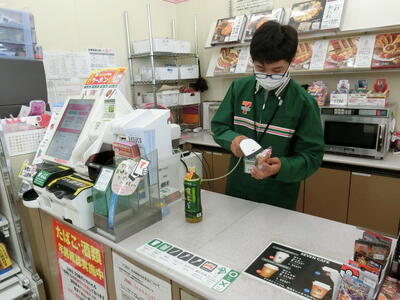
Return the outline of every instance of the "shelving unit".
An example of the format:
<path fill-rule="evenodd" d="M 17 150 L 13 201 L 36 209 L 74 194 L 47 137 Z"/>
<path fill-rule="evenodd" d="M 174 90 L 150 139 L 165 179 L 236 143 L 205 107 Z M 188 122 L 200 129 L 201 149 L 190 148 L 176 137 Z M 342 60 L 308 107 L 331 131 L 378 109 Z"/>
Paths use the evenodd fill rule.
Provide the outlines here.
<path fill-rule="evenodd" d="M 299 41 L 325 40 L 358 36 L 359 37 L 366 35 L 374 35 L 395 32 L 400 32 L 400 26 L 396 25 L 397 26 L 388 26 L 356 30 L 342 31 L 314 32 L 299 34 Z M 379 69 L 363 68 L 354 68 L 332 69 L 310 70 L 291 70 L 291 76 L 323 76 L 339 74 L 352 74 L 375 73 L 400 72 L 400 68 L 393 67 L 395 68 L 383 68 Z M 223 47 L 245 47 L 250 45 L 250 42 L 245 42 L 228 44 L 212 46 L 209 44 L 210 36 L 209 39 L 206 43 L 205 48 L 218 50 Z M 250 75 L 253 73 L 226 73 L 222 74 L 215 74 L 210 77 L 210 73 L 207 77 L 212 78 L 238 78 L 244 76 Z M 213 63 L 213 59 L 211 59 L 209 63 Z M 210 30 L 210 35 L 212 34 L 212 30 Z"/>
<path fill-rule="evenodd" d="M 199 65 L 198 50 L 198 42 L 197 19 L 195 15 L 194 22 L 195 53 L 184 53 L 162 52 L 154 51 L 152 25 L 152 21 L 150 5 L 147 5 L 147 22 L 148 28 L 149 52 L 137 54 L 132 53 L 131 35 L 130 34 L 128 12 L 124 13 L 125 24 L 128 55 L 130 81 L 134 107 L 138 107 L 137 95 L 136 91 L 138 87 L 144 87 L 149 86 L 153 95 L 153 107 L 158 108 L 157 93 L 157 88 L 163 84 L 172 84 L 179 85 L 197 80 L 200 74 L 197 74 L 197 78 L 181 79 L 178 73 L 178 79 L 162 80 L 164 79 L 156 79 L 156 61 L 163 60 L 171 62 L 171 65 L 178 67 L 181 60 L 186 60 L 193 59 L 193 65 Z M 146 60 L 150 62 L 151 74 L 151 80 L 134 80 L 134 68 L 137 60 Z M 194 127 L 200 126 L 200 103 L 198 104 L 178 105 L 168 106 L 178 123 L 184 127 L 189 127 L 184 124 L 181 121 L 182 108 L 196 106 L 199 112 L 199 121 Z M 176 39 L 175 21 L 172 21 L 172 39 Z"/>

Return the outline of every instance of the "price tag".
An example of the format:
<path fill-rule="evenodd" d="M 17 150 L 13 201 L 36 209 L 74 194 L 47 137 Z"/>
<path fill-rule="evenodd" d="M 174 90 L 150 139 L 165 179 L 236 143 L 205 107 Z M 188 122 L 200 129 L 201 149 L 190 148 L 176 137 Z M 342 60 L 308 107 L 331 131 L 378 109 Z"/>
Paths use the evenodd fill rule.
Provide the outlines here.
<path fill-rule="evenodd" d="M 331 93 L 330 98 L 330 105 L 339 106 L 346 106 L 348 102 L 348 95 L 346 94 L 337 94 Z"/>

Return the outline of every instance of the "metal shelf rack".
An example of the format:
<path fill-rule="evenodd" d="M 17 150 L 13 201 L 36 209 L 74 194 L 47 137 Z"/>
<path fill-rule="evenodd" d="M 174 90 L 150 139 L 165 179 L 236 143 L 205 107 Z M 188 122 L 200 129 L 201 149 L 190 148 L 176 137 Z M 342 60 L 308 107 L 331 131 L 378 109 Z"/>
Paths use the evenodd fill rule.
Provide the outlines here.
<path fill-rule="evenodd" d="M 133 100 L 133 106 L 137 108 L 137 104 L 135 92 L 135 86 L 151 85 L 154 99 L 154 107 L 157 107 L 157 85 L 162 84 L 186 82 L 197 79 L 198 78 L 190 79 L 162 80 L 156 79 L 155 68 L 155 62 L 157 58 L 165 58 L 174 59 L 174 64 L 177 65 L 178 59 L 185 58 L 195 58 L 195 64 L 198 64 L 198 42 L 197 23 L 197 19 L 195 15 L 194 22 L 195 48 L 195 53 L 184 53 L 158 52 L 154 51 L 152 25 L 152 19 L 150 6 L 148 3 L 147 8 L 147 14 L 148 36 L 150 50 L 148 53 L 138 54 L 133 54 L 132 51 L 129 24 L 128 12 L 124 12 L 125 25 L 128 56 L 128 62 L 130 81 Z M 135 58 L 136 59 L 149 59 L 151 68 L 151 80 L 145 81 L 134 81 L 133 68 Z M 176 38 L 175 22 L 173 19 L 172 24 L 172 39 Z"/>

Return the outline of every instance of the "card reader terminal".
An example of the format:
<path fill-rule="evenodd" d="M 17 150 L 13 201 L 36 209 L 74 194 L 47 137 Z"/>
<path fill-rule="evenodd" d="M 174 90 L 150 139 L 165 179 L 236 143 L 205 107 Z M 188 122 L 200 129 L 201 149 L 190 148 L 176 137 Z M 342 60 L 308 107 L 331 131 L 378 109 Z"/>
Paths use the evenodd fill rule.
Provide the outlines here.
<path fill-rule="evenodd" d="M 53 165 L 53 166 L 41 169 L 35 175 L 33 179 L 33 184 L 38 187 L 43 188 L 50 182 L 51 182 L 56 179 L 62 177 L 69 175 L 73 173 L 73 171 L 71 168 L 60 165 Z"/>
<path fill-rule="evenodd" d="M 48 191 L 52 193 L 59 199 L 65 198 L 71 200 L 73 200 L 78 194 L 84 190 L 92 187 L 93 183 L 82 178 L 76 175 L 69 175 L 64 177 L 58 178 L 49 183 L 47 187 Z"/>

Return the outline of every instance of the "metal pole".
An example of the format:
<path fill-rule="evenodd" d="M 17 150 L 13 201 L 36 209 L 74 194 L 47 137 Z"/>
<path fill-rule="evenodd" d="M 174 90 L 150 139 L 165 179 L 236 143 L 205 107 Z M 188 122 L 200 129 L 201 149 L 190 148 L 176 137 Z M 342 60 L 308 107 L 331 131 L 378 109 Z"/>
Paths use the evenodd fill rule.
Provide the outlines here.
<path fill-rule="evenodd" d="M 176 37 L 176 26 L 174 18 L 172 21 L 172 39 L 174 39 L 175 41 Z"/>
<path fill-rule="evenodd" d="M 156 85 L 155 66 L 153 44 L 153 43 L 152 22 L 150 4 L 148 4 L 147 7 L 148 27 L 149 42 L 150 50 L 150 54 L 149 52 L 151 65 L 152 73 L 152 83 L 154 102 L 154 107 L 157 108 L 157 104 Z"/>
<path fill-rule="evenodd" d="M 198 33 L 197 16 L 196 14 L 194 17 L 194 31 L 195 49 L 196 61 L 198 64 L 199 50 L 199 46 Z"/>
<path fill-rule="evenodd" d="M 127 46 L 128 58 L 128 67 L 130 82 L 130 88 L 132 96 L 132 101 L 133 107 L 136 107 L 137 103 L 136 104 L 136 99 L 134 91 L 134 83 L 133 68 L 132 61 L 131 42 L 130 37 L 129 22 L 128 13 L 129 12 L 125 11 L 124 12 L 125 30 Z"/>

